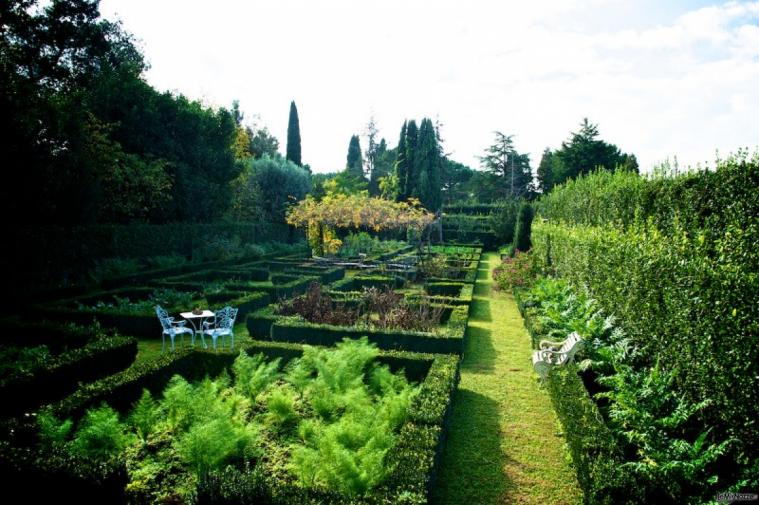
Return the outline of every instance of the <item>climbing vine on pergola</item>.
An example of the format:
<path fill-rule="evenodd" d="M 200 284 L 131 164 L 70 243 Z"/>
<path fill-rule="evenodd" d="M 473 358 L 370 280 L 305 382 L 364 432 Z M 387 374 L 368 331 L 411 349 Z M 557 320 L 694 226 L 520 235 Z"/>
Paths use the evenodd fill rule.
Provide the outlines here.
<path fill-rule="evenodd" d="M 367 228 L 377 232 L 392 229 L 411 229 L 417 236 L 422 237 L 424 232 L 435 219 L 434 215 L 422 207 L 418 201 L 397 202 L 375 197 L 370 197 L 365 193 L 348 195 L 342 194 L 327 195 L 318 201 L 310 195 L 289 210 L 286 217 L 288 224 L 302 228 L 306 226 L 310 245 L 316 255 L 335 254 L 342 244 L 336 237 L 335 228 Z"/>

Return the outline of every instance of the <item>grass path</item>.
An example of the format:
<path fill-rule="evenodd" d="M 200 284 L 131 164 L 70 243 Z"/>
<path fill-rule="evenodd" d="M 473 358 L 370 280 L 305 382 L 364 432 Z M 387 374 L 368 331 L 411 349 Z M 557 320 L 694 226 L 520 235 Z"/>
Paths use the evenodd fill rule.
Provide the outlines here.
<path fill-rule="evenodd" d="M 470 505 L 511 503 L 526 504 L 572 504 L 581 502 L 581 494 L 573 471 L 569 466 L 559 425 L 547 393 L 538 386 L 530 362 L 530 340 L 512 296 L 492 289 L 491 272 L 501 262 L 495 253 L 485 253 L 480 263 L 467 332 L 468 337 L 461 369 L 461 381 L 453 402 L 451 425 L 434 496 L 436 503 Z"/>

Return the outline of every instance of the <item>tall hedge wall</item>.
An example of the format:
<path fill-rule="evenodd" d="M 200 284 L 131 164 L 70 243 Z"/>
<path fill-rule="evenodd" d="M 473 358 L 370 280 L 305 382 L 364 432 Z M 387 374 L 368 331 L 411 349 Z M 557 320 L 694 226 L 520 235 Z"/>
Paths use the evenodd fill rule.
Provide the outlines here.
<path fill-rule="evenodd" d="M 676 388 L 694 402 L 709 400 L 710 404 L 700 415 L 700 421 L 740 441 L 739 453 L 752 454 L 759 450 L 759 338 L 759 172 L 759 155 L 732 159 L 721 162 L 715 172 L 701 172 L 668 179 L 647 180 L 627 173 L 599 173 L 565 185 L 539 201 L 539 217 L 533 225 L 533 249 L 561 276 L 589 292 L 618 323 L 652 363 L 659 357 L 663 365 L 677 373 Z"/>

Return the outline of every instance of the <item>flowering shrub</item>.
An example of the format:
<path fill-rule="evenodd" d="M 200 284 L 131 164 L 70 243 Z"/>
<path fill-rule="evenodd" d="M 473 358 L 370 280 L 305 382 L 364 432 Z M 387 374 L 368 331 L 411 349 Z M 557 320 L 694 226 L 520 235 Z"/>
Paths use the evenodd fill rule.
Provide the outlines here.
<path fill-rule="evenodd" d="M 523 287 L 531 283 L 536 277 L 539 270 L 532 254 L 517 251 L 514 257 L 505 259 L 493 272 L 493 278 L 498 289 L 505 290 L 511 289 L 515 287 Z"/>

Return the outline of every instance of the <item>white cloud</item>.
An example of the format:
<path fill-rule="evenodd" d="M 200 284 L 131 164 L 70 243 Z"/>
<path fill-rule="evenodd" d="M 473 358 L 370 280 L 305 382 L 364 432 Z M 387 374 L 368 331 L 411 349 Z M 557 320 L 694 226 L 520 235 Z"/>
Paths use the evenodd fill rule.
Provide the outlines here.
<path fill-rule="evenodd" d="M 531 153 L 535 166 L 544 147 L 557 147 L 585 116 L 600 124 L 602 137 L 637 155 L 644 169 L 672 154 L 689 163 L 711 159 L 716 148 L 722 153 L 759 142 L 759 126 L 751 115 L 759 109 L 759 2 L 732 2 L 679 12 L 652 0 L 637 2 L 633 13 L 628 3 L 614 0 L 589 2 L 417 1 L 243 1 L 104 0 L 100 8 L 108 18 L 118 12 L 126 27 L 144 41 L 144 50 L 152 66 L 147 79 L 160 89 L 171 89 L 219 105 L 228 105 L 237 97 L 247 115 L 257 114 L 284 144 L 289 103 L 294 98 L 300 113 L 304 160 L 320 171 L 342 169 L 350 136 L 361 131 L 373 110 L 384 135 L 393 146 L 404 118 L 440 115 L 447 149 L 459 160 L 473 165 L 496 129 L 515 134 L 518 147 Z"/>

